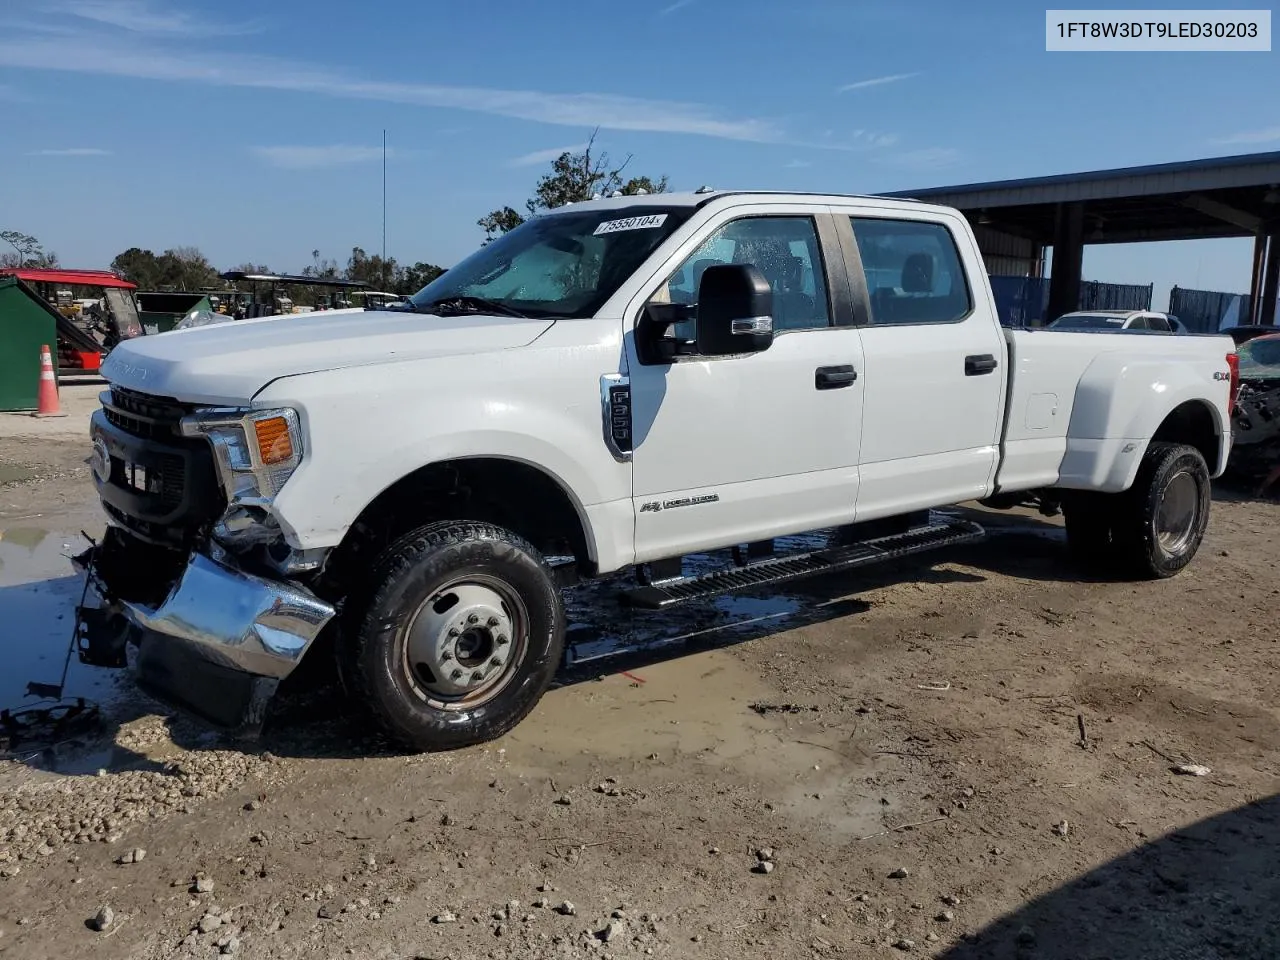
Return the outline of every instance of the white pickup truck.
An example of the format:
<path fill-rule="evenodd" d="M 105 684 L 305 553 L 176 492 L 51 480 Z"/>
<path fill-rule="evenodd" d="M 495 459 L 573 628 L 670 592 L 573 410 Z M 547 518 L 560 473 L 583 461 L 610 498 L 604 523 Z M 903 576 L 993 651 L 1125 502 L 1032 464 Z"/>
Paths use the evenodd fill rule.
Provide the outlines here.
<path fill-rule="evenodd" d="M 346 685 L 398 740 L 417 750 L 443 749 L 489 740 L 514 726 L 535 706 L 562 662 L 565 627 L 561 590 L 568 580 L 637 568 L 631 602 L 647 608 L 875 562 L 982 536 L 975 522 L 929 510 L 972 501 L 1064 511 L 1069 546 L 1083 562 L 1133 578 L 1173 576 L 1197 554 L 1208 520 L 1211 481 L 1227 464 L 1236 375 L 1230 338 L 1134 338 L 1002 329 L 975 238 L 963 217 L 949 208 L 871 197 L 701 191 L 599 199 L 556 209 L 487 244 L 393 311 L 337 311 L 227 323 L 133 339 L 114 350 L 102 372 L 110 384 L 92 421 L 94 479 L 109 520 L 106 538 L 82 557 L 97 598 L 79 609 L 81 659 L 120 667 L 134 641 L 139 682 L 158 696 L 227 728 L 256 731 L 275 688 L 313 647 L 332 647 Z M 796 556 L 771 552 L 774 537 L 833 530 L 828 547 Z M 683 555 L 733 548 L 723 570 L 693 579 L 680 575 Z"/>

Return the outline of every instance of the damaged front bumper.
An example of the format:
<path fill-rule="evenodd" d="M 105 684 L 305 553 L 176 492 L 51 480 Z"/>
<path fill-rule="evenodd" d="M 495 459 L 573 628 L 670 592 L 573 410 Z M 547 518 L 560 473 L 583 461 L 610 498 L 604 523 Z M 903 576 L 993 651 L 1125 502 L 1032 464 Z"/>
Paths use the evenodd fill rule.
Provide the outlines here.
<path fill-rule="evenodd" d="M 212 553 L 193 552 L 167 597 L 156 606 L 115 598 L 101 588 L 103 580 L 94 569 L 95 550 L 85 559 L 91 586 L 96 586 L 100 607 L 81 609 L 81 660 L 109 665 L 123 661 L 124 646 L 131 640 L 138 643 L 137 676 L 140 687 L 152 696 L 214 724 L 245 734 L 260 729 L 266 707 L 280 681 L 290 674 L 336 612 L 334 607 L 298 585 L 270 580 L 238 568 L 228 556 L 215 549 Z"/>

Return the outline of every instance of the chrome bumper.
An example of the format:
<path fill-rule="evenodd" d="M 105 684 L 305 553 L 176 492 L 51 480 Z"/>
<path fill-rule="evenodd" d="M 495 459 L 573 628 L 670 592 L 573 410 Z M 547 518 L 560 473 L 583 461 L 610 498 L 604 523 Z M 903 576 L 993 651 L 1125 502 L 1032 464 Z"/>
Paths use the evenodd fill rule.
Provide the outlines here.
<path fill-rule="evenodd" d="M 176 586 L 158 608 L 124 602 L 125 616 L 142 630 L 181 642 L 204 659 L 228 669 L 278 680 L 287 676 L 335 613 L 334 607 L 297 586 L 275 582 L 241 571 L 203 554 L 195 552 Z"/>

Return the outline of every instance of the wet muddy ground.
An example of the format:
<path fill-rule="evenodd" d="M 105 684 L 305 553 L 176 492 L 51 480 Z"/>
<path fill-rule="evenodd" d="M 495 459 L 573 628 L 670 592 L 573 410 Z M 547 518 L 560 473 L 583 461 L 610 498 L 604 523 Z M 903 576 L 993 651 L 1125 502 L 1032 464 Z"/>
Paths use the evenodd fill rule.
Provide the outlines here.
<path fill-rule="evenodd" d="M 167 714 L 115 676 L 73 671 L 73 683 L 103 709 L 100 721 L 0 766 L 0 956 L 138 958 L 185 956 L 429 958 L 604 956 L 1062 958 L 1273 958 L 1280 954 L 1280 869 L 1273 854 L 1280 839 L 1280 713 L 1277 709 L 1280 504 L 1248 502 L 1225 492 L 1215 502 L 1209 538 L 1193 567 L 1172 581 L 1145 584 L 1083 583 L 1066 564 L 1058 519 L 982 512 L 987 542 L 884 567 L 652 615 L 621 607 L 608 583 L 572 595 L 574 662 L 527 721 L 499 742 L 446 755 L 407 756 L 388 747 L 330 687 L 298 685 L 259 744 L 235 744 Z M 75 583 L 66 560 L 80 530 L 99 530 L 78 442 L 36 437 L 17 447 L 3 438 L 5 463 L 35 474 L 0 484 L 0 680 L 8 707 L 26 681 L 57 673 Z M 1174 772 L 1182 763 L 1209 767 L 1203 777 Z M 104 906 L 113 913 L 103 932 L 91 922 Z"/>

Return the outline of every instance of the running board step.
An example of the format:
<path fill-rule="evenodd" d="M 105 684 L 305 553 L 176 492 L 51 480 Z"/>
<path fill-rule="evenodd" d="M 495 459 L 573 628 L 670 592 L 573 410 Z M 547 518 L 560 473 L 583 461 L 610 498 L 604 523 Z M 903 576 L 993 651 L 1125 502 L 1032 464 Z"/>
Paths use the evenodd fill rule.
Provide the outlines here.
<path fill-rule="evenodd" d="M 625 591 L 622 598 L 632 606 L 658 610 L 694 600 L 705 599 L 743 589 L 786 582 L 817 575 L 846 571 L 944 547 L 981 540 L 986 534 L 981 526 L 970 521 L 952 520 L 847 546 L 764 560 L 743 567 L 728 569 L 695 577 L 675 579 Z"/>

